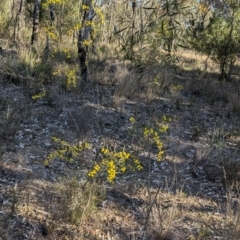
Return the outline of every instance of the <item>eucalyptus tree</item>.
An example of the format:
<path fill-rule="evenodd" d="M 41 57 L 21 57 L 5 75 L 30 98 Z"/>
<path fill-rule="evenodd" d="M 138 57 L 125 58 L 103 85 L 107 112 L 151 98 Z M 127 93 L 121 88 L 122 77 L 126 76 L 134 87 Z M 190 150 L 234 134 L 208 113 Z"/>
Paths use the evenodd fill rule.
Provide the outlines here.
<path fill-rule="evenodd" d="M 231 76 L 234 65 L 235 64 L 240 47 L 240 33 L 239 29 L 240 23 L 240 2 L 235 0 L 224 0 L 222 1 L 207 1 L 204 3 L 199 3 L 198 8 L 195 15 L 195 23 L 189 27 L 189 41 L 191 46 L 198 51 L 206 54 L 213 60 L 219 64 L 220 74 L 218 79 L 224 79 L 231 80 Z"/>
<path fill-rule="evenodd" d="M 35 0 L 33 15 L 33 25 L 32 30 L 31 43 L 32 45 L 36 42 L 38 38 L 39 26 L 39 22 L 40 10 L 41 0 Z"/>
<path fill-rule="evenodd" d="M 188 14 L 191 10 L 190 1 L 178 0 L 172 0 L 174 1 L 167 0 L 161 1 L 154 0 L 150 1 L 131 1 L 133 5 L 129 5 L 129 1 L 122 1 L 121 6 L 115 8 L 119 11 L 115 11 L 115 15 L 111 19 L 114 26 L 112 39 L 115 39 L 118 44 L 118 48 L 124 55 L 126 59 L 133 60 L 138 64 L 141 62 L 149 63 L 161 61 L 163 60 L 164 56 L 172 59 L 173 55 L 172 54 L 176 49 L 179 43 L 182 39 L 183 33 L 185 30 L 185 19 L 189 17 Z"/>
<path fill-rule="evenodd" d="M 0 30 L 1 38 L 10 38 L 15 41 L 18 40 L 20 34 L 22 29 L 25 24 L 24 19 L 24 13 L 25 15 L 24 9 L 25 5 L 23 0 L 12 0 L 14 1 L 1 0 L 0 3 Z"/>
<path fill-rule="evenodd" d="M 88 78 L 88 65 L 87 60 L 88 48 L 91 44 L 90 40 L 90 36 L 93 24 L 93 19 L 95 16 L 94 8 L 93 7 L 92 0 L 82 0 L 81 11 L 81 16 L 82 18 L 81 23 L 81 27 L 79 31 L 78 38 L 78 45 L 77 43 L 78 49 L 78 57 L 81 70 L 81 75 L 83 82 L 87 82 Z"/>

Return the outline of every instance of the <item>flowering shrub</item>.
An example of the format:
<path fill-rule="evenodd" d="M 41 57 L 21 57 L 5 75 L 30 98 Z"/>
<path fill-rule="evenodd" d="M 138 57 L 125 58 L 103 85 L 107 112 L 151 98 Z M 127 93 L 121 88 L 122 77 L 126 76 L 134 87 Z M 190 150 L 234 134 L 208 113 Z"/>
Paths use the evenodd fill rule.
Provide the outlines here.
<path fill-rule="evenodd" d="M 162 123 L 160 125 L 157 129 L 151 128 L 149 128 L 145 127 L 143 131 L 143 135 L 144 139 L 152 143 L 156 144 L 156 145 L 158 149 L 158 153 L 157 160 L 160 161 L 162 160 L 164 154 L 163 147 L 163 143 L 160 137 L 160 136 L 168 131 L 169 127 L 168 122 L 172 121 L 170 120 L 172 119 L 168 118 L 164 115 L 162 119 Z"/>
<path fill-rule="evenodd" d="M 67 75 L 67 89 L 70 90 L 72 88 L 76 89 L 75 88 L 77 87 L 77 83 L 76 74 L 75 70 L 70 70 Z"/>
<path fill-rule="evenodd" d="M 59 69 L 57 69 L 51 74 L 55 77 L 57 77 L 63 75 L 65 79 L 64 81 L 66 85 L 67 90 L 76 89 L 77 87 L 77 83 L 76 70 L 74 69 L 69 69 L 69 70 L 65 72 L 64 70 L 64 72 Z"/>
<path fill-rule="evenodd" d="M 183 88 L 183 86 L 179 84 L 174 86 L 173 87 L 173 91 L 177 92 L 178 91 L 182 90 Z"/>
<path fill-rule="evenodd" d="M 49 38 L 53 40 L 57 40 L 57 38 L 56 31 L 54 27 L 47 25 L 49 26 L 44 27 L 45 34 L 46 33 L 49 37 Z"/>
<path fill-rule="evenodd" d="M 36 100 L 42 98 L 46 96 L 46 92 L 44 91 L 38 94 L 36 94 L 32 96 L 32 100 Z"/>
<path fill-rule="evenodd" d="M 81 144 L 72 145 L 61 139 L 56 137 L 52 137 L 52 140 L 56 143 L 60 145 L 59 149 L 56 150 L 50 153 L 44 161 L 44 165 L 47 166 L 49 166 L 50 162 L 55 159 L 58 158 L 69 162 L 73 162 L 75 158 L 79 155 L 79 153 L 85 150 L 90 148 L 90 146 L 89 144 L 85 142 Z"/>
<path fill-rule="evenodd" d="M 128 152 L 124 149 L 120 151 L 106 147 L 102 147 L 99 151 L 99 153 L 96 158 L 96 162 L 90 170 L 89 170 L 87 175 L 89 179 L 93 179 L 98 177 L 102 180 L 105 180 L 113 184 L 118 174 L 124 174 L 128 172 L 140 171 L 144 169 L 139 159 L 132 153 Z M 90 147 L 88 143 L 76 144 L 78 145 L 72 145 L 58 138 L 52 137 L 53 141 L 59 144 L 60 148 L 54 151 L 48 155 L 44 162 L 47 167 L 51 161 L 56 158 L 72 162 L 78 156 L 80 152 Z M 149 128 L 145 127 L 143 130 L 143 138 L 148 142 L 156 144 L 158 151 L 158 155 L 157 157 L 158 161 L 162 160 L 164 152 L 163 149 L 163 143 L 160 136 L 168 131 L 169 126 L 168 123 L 172 120 L 164 115 L 161 123 L 158 127 L 158 129 Z M 136 120 L 133 116 L 129 120 L 132 124 L 136 124 Z"/>
<path fill-rule="evenodd" d="M 107 181 L 111 183 L 115 180 L 116 176 L 120 173 L 124 173 L 129 170 L 130 171 L 141 171 L 143 168 L 139 160 L 136 158 L 131 154 L 123 150 L 118 152 L 109 150 L 108 148 L 101 148 L 100 151 L 101 158 L 102 158 L 100 163 L 95 164 L 92 169 L 88 172 L 88 177 L 93 178 L 97 176 L 98 175 L 106 176 Z"/>
<path fill-rule="evenodd" d="M 46 1 L 42 3 L 42 7 L 45 9 L 47 9 L 48 8 L 50 4 L 62 4 L 62 6 L 65 2 L 65 0 L 46 0 Z"/>
<path fill-rule="evenodd" d="M 144 128 L 143 135 L 145 140 L 146 139 L 150 141 L 150 142 L 154 142 L 156 145 L 158 149 L 158 158 L 157 156 L 158 161 L 162 160 L 162 158 L 164 153 L 163 148 L 163 144 L 161 140 L 160 139 L 158 131 L 156 131 L 152 128 Z M 164 130 L 167 128 L 162 129 Z"/>

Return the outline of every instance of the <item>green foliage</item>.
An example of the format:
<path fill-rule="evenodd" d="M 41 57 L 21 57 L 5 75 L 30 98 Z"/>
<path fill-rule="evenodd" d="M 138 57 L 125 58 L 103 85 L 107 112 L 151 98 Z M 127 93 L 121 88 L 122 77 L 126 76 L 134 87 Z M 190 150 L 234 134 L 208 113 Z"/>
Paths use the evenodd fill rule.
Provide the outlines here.
<path fill-rule="evenodd" d="M 221 12 L 213 12 L 206 26 L 199 22 L 193 28 L 189 28 L 189 41 L 191 46 L 196 50 L 200 52 L 204 53 L 208 55 L 215 61 L 220 65 L 221 77 L 230 77 L 231 71 L 237 56 L 237 53 L 240 47 L 240 34 L 239 30 L 240 18 L 239 9 L 240 11 L 240 5 L 234 6 L 234 7 L 230 4 L 225 6 L 228 8 L 228 14 L 224 14 Z"/>
<path fill-rule="evenodd" d="M 61 34 L 63 35 L 68 34 L 74 30 L 78 30 L 79 28 L 79 21 L 80 23 L 79 15 L 79 11 L 78 7 L 79 5 L 79 1 L 75 0 L 68 1 L 62 0 L 45 0 L 43 1 L 42 2 L 42 16 L 43 14 L 42 22 L 44 26 L 45 27 L 50 28 L 48 27 L 54 27 L 58 33 L 58 35 L 61 39 Z M 49 12 L 49 7 L 52 3 L 54 6 L 54 21 L 53 26 L 51 26 L 51 24 Z"/>
<path fill-rule="evenodd" d="M 182 31 L 181 25 L 179 21 L 181 17 L 181 12 L 186 10 L 187 8 L 183 3 L 175 1 L 166 1 L 165 4 L 160 5 L 157 1 L 152 1 L 145 3 L 140 3 L 137 10 L 136 9 L 126 8 L 129 10 L 124 12 L 124 5 L 119 4 L 119 12 L 116 13 L 119 21 L 114 24 L 113 40 L 115 40 L 118 44 L 118 50 L 122 53 L 124 58 L 132 61 L 136 63 L 136 65 L 143 64 L 146 66 L 148 64 L 161 62 L 164 57 L 160 58 L 161 53 L 164 51 L 165 57 L 171 57 L 172 52 L 175 50 Z M 119 25 L 120 21 L 123 23 Z"/>
<path fill-rule="evenodd" d="M 215 16 L 211 21 L 209 25 L 202 31 L 195 29 L 198 31 L 196 37 L 194 37 L 191 43 L 194 47 L 197 50 L 207 54 L 211 54 L 213 58 L 220 61 L 222 57 L 229 56 L 235 53 L 237 49 L 240 45 L 240 35 L 235 27 L 232 34 L 231 29 L 233 23 L 228 19 L 221 16 Z"/>

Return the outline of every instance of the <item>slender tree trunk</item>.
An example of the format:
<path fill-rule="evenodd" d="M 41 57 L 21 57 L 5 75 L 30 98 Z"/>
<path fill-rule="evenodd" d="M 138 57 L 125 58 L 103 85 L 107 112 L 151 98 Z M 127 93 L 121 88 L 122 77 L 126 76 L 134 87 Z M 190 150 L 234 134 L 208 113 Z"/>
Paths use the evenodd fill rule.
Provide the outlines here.
<path fill-rule="evenodd" d="M 227 35 L 228 40 L 226 44 L 223 52 L 224 54 L 224 56 L 221 62 L 220 63 L 220 69 L 221 73 L 219 77 L 220 80 L 225 79 L 228 81 L 231 81 L 231 72 L 230 70 L 227 74 L 226 67 L 228 62 L 228 58 L 230 54 L 228 53 L 233 37 L 234 21 L 235 15 L 233 12 L 232 16 L 231 25 L 229 33 L 228 37 Z"/>
<path fill-rule="evenodd" d="M 10 22 L 13 18 L 14 19 L 15 3 L 15 0 L 13 0 L 13 2 L 11 8 L 11 19 Z"/>
<path fill-rule="evenodd" d="M 60 14 L 58 14 L 58 18 L 56 19 L 58 19 L 59 29 L 59 40 L 61 44 L 62 42 L 62 37 L 63 33 L 62 30 L 63 22 L 62 22 L 64 14 L 64 4 L 61 4 L 61 7 Z"/>
<path fill-rule="evenodd" d="M 50 21 L 52 27 L 53 25 L 53 23 L 55 19 L 54 10 L 54 4 L 50 4 L 49 7 Z"/>
<path fill-rule="evenodd" d="M 39 24 L 39 20 L 40 8 L 41 0 L 35 0 L 34 8 L 33 21 L 33 27 L 31 41 L 31 45 L 32 45 L 38 40 Z"/>
<path fill-rule="evenodd" d="M 134 60 L 135 56 L 134 55 L 134 36 L 135 24 L 136 8 L 136 1 L 132 1 L 132 23 L 131 32 L 130 47 L 130 52 L 129 56 L 131 60 Z"/>
<path fill-rule="evenodd" d="M 46 43 L 44 51 L 44 54 L 43 61 L 47 61 L 49 59 L 50 51 L 50 47 L 49 36 L 47 32 L 46 35 Z M 54 4 L 50 4 L 49 7 L 50 24 L 51 28 L 53 26 L 54 18 L 55 20 L 54 11 Z"/>
<path fill-rule="evenodd" d="M 111 25 L 112 27 L 113 12 L 113 5 L 109 0 L 108 7 L 109 7 L 110 19 L 108 26 L 108 42 L 111 38 L 112 32 Z M 103 33 L 102 36 L 104 35 Z"/>
<path fill-rule="evenodd" d="M 10 20 L 9 18 L 7 25 L 6 23 L 6 25 L 4 33 L 5 32 L 7 32 L 8 36 L 11 36 L 11 33 L 9 33 L 9 29 L 11 25 L 12 21 L 14 21 L 15 4 L 15 0 L 13 0 L 11 4 L 11 1 L 9 1 L 9 8 L 11 12 L 10 14 L 11 14 Z"/>
<path fill-rule="evenodd" d="M 220 66 L 220 70 L 221 74 L 220 72 L 219 80 L 223 80 L 227 78 L 227 75 L 225 69 L 226 62 L 226 58 L 225 58 L 221 61 Z"/>
<path fill-rule="evenodd" d="M 94 17 L 94 11 L 92 5 L 92 1 L 90 0 L 83 0 L 81 8 L 82 8 L 82 20 L 81 29 L 79 30 L 78 39 L 78 55 L 81 72 L 81 77 L 83 82 L 87 82 L 88 80 L 88 74 L 87 57 L 89 41 L 90 37 L 91 27 L 91 23 Z"/>
<path fill-rule="evenodd" d="M 22 12 L 23 4 L 23 0 L 21 0 L 20 3 L 19 8 L 16 15 L 14 27 L 14 31 L 13 36 L 15 42 L 18 36 L 18 34 L 20 27 L 20 16 Z"/>

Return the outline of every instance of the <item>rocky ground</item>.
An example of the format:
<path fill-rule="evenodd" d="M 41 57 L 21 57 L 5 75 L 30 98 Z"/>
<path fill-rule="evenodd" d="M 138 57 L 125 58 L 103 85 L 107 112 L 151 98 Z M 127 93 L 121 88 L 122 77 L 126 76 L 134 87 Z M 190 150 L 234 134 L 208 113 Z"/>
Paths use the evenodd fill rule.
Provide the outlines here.
<path fill-rule="evenodd" d="M 211 104 L 205 96 L 197 96 L 188 91 L 181 90 L 175 95 L 168 94 L 147 100 L 143 98 L 135 99 L 122 98 L 117 106 L 114 100 L 115 85 L 89 84 L 84 88 L 84 94 L 79 94 L 50 86 L 46 86 L 47 96 L 37 100 L 32 100 L 31 96 L 24 86 L 14 84 L 1 80 L 0 87 L 0 198 L 0 239 L 132 239 L 166 239 L 170 240 L 185 239 L 240 239 L 239 223 L 240 213 L 239 207 L 238 182 L 240 178 L 240 137 L 239 133 L 240 119 L 236 114 L 227 115 L 225 110 L 226 104 L 220 100 Z M 75 176 L 78 182 L 84 181 L 87 172 L 91 167 L 96 153 L 101 146 L 121 146 L 138 152 L 144 168 L 143 172 L 137 172 L 118 177 L 115 183 L 106 185 L 106 194 L 98 204 L 97 217 L 90 215 L 79 224 L 71 224 L 61 219 L 61 211 L 58 207 L 62 192 L 57 191 L 54 186 Z M 168 134 L 164 137 L 165 156 L 161 162 L 156 161 L 156 149 L 147 150 L 143 148 L 138 137 L 134 136 L 129 118 L 135 116 L 138 126 L 148 126 L 161 119 L 163 115 L 171 117 Z M 51 139 L 53 135 L 73 144 L 83 141 L 91 143 L 91 149 L 83 152 L 78 161 L 70 163 L 57 159 L 53 160 L 48 167 L 44 166 L 44 160 L 48 154 L 56 148 Z M 147 209 L 154 200 L 149 218 Z M 151 160 L 150 179 L 148 177 L 148 164 Z M 146 221 L 148 232 L 144 232 Z M 68 187 L 73 186 L 68 182 Z"/>

